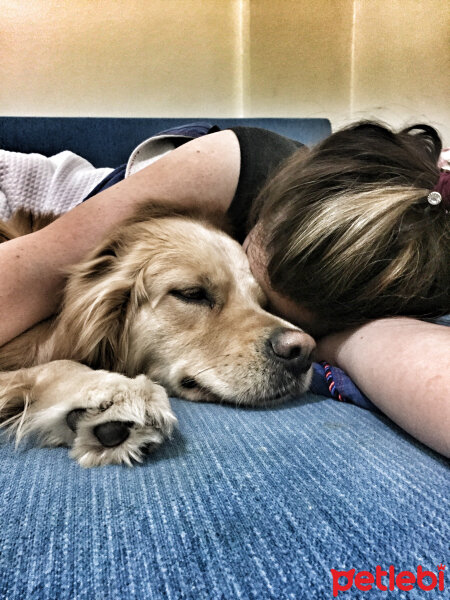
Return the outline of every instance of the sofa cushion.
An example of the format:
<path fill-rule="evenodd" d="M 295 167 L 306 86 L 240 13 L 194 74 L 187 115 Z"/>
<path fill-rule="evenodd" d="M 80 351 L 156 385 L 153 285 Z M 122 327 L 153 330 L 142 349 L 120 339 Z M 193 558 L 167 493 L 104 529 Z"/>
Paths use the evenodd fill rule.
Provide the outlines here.
<path fill-rule="evenodd" d="M 200 600 L 333 598 L 331 570 L 375 570 L 376 565 L 414 572 L 419 564 L 436 573 L 436 566 L 448 558 L 449 520 L 449 479 L 445 461 L 398 430 L 387 419 L 357 407 L 311 396 L 271 409 L 248 409 L 178 400 L 171 401 L 179 420 L 179 429 L 172 440 L 136 468 L 113 466 L 85 471 L 69 458 L 66 449 L 36 449 L 29 444 L 15 453 L 12 443 L 0 448 L 0 597 L 10 600 L 41 599 L 67 600 L 168 598 Z M 420 598 L 412 591 L 394 598 Z M 347 593 L 341 597 L 361 597 Z"/>

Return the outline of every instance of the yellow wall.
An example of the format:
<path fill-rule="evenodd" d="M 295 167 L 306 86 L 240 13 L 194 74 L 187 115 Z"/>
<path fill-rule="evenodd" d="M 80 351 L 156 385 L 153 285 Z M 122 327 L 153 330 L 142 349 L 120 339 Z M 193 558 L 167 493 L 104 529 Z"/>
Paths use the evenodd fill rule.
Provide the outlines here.
<path fill-rule="evenodd" d="M 435 124 L 450 144 L 449 100 L 450 80 L 450 12 L 444 0 L 0 0 L 0 115 L 213 116 L 330 116 L 334 127 L 362 117 L 377 117 L 396 125 L 420 121 Z"/>

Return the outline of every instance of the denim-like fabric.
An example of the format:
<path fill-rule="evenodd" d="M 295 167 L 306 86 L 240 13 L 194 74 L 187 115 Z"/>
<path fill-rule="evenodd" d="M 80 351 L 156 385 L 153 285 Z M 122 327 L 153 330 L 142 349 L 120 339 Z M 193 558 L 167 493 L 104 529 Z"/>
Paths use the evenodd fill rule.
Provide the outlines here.
<path fill-rule="evenodd" d="M 376 565 L 416 571 L 418 564 L 436 573 L 436 565 L 449 559 L 449 469 L 444 460 L 399 431 L 383 417 L 356 407 L 311 395 L 278 408 L 256 410 L 172 400 L 179 420 L 179 432 L 141 467 L 110 467 L 84 470 L 68 458 L 66 449 L 35 449 L 29 444 L 15 454 L 12 443 L 0 446 L 0 599 L 5 600 L 152 600 L 233 600 L 237 598 L 259 600 L 327 600 L 333 598 L 330 568 L 375 571 Z M 338 597 L 356 599 L 374 598 L 415 600 L 448 598 L 449 581 L 445 593 L 414 590 L 407 592 L 359 592 L 354 588 Z"/>

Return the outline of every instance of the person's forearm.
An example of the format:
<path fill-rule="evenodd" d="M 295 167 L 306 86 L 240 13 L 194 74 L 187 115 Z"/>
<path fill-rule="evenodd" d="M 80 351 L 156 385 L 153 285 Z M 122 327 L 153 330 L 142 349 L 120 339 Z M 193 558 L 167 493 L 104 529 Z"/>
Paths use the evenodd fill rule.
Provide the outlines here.
<path fill-rule="evenodd" d="M 448 382 L 450 370 L 450 328 L 401 317 L 374 321 L 354 330 L 328 336 L 318 343 L 318 359 L 329 361 L 346 371 L 370 400 L 395 422 L 412 435 L 430 447 L 445 455 L 450 457 L 450 396 Z"/>
<path fill-rule="evenodd" d="M 94 197 L 91 202 L 79 206 L 40 231 L 0 244 L 0 346 L 36 323 L 50 316 L 57 310 L 65 279 L 64 271 L 70 266 L 81 260 L 108 232 L 115 225 L 132 214 L 133 204 L 116 201 L 111 197 L 115 192 L 112 187 L 106 199 L 110 201 L 109 210 L 104 205 L 104 197 Z"/>
<path fill-rule="evenodd" d="M 60 276 L 52 273 L 46 266 L 48 257 L 41 254 L 41 248 L 38 235 L 34 234 L 12 240 L 0 245 L 0 346 L 8 341 L 35 323 L 51 315 L 57 308 Z"/>

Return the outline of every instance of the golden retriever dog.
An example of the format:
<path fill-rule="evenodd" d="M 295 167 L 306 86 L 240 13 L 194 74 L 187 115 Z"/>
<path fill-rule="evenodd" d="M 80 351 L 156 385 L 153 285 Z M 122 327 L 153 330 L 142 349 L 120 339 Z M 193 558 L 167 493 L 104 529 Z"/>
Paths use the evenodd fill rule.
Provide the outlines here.
<path fill-rule="evenodd" d="M 37 434 L 42 444 L 71 446 L 70 455 L 85 467 L 141 461 L 145 452 L 163 442 L 171 433 L 176 421 L 167 394 L 194 400 L 235 403 L 239 405 L 270 406 L 286 397 L 301 394 L 308 388 L 311 378 L 311 356 L 315 342 L 306 333 L 264 309 L 266 298 L 251 273 L 245 253 L 237 242 L 202 217 L 156 212 L 149 209 L 120 227 L 68 274 L 61 309 L 58 315 L 39 324 L 0 348 L 0 424 L 16 435 L 16 441 L 31 433 Z M 39 228 L 52 220 L 51 215 L 40 219 L 22 212 L 0 226 L 0 242 Z"/>

